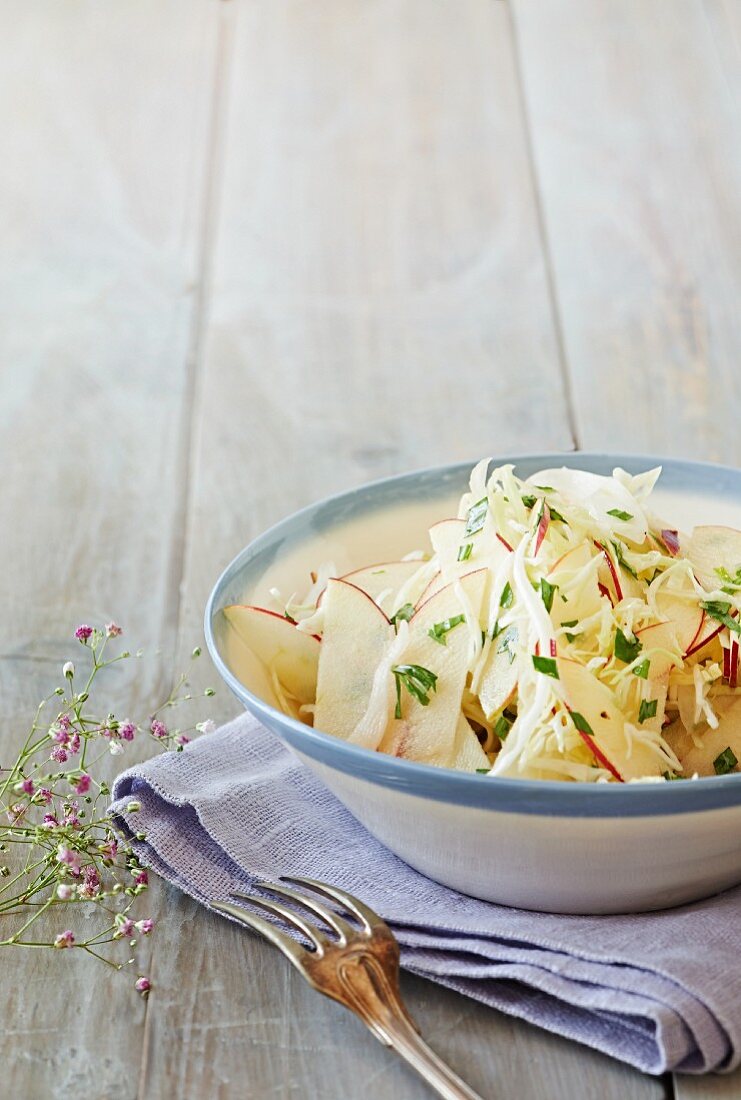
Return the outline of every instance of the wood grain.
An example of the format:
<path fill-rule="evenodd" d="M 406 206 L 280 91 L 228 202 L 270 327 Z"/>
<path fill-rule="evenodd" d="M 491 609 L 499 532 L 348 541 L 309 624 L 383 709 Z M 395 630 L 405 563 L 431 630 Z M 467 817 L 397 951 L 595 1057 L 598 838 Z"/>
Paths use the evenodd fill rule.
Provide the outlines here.
<path fill-rule="evenodd" d="M 113 6 L 57 0 L 50 4 L 4 3 L 0 15 L 0 132 L 4 162 L 0 180 L 0 466 L 2 470 L 0 566 L 4 610 L 0 627 L 0 750 L 5 763 L 40 698 L 59 682 L 64 658 L 83 660 L 72 634 L 77 622 L 122 621 L 130 647 L 146 643 L 150 656 L 127 676 L 110 676 L 110 706 L 124 704 L 144 718 L 171 676 L 175 648 L 185 495 L 184 465 L 192 389 L 188 357 L 194 318 L 194 288 L 198 274 L 205 136 L 213 60 L 213 6 L 201 0 L 172 0 L 153 6 L 142 0 Z M 115 975 L 82 953 L 5 950 L 3 954 L 4 1014 L 3 1094 L 34 1098 L 66 1095 L 79 1088 L 92 1097 L 135 1097 L 145 1007 L 133 990 L 134 975 Z M 58 912 L 43 928 L 48 937 L 60 931 Z"/>
<path fill-rule="evenodd" d="M 696 0 L 576 0 L 512 0 L 532 142 L 581 446 L 716 460 L 732 464 L 741 461 L 741 441 L 736 428 L 741 407 L 741 376 L 739 372 L 741 271 L 740 6 Z"/>

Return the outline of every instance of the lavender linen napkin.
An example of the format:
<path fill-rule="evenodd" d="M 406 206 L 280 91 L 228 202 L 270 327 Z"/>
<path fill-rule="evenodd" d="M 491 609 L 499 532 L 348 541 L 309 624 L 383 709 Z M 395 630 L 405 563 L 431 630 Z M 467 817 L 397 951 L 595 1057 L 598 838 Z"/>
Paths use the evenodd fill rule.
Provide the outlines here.
<path fill-rule="evenodd" d="M 228 897 L 233 889 L 249 889 L 255 881 L 283 874 L 304 875 L 329 881 L 359 896 L 388 920 L 400 941 L 403 967 L 501 1010 L 608 1053 L 652 1074 L 672 1070 L 694 1073 L 733 1069 L 741 1060 L 741 888 L 706 901 L 659 913 L 608 917 L 588 917 L 542 914 L 484 903 L 437 884 L 407 866 L 378 843 L 275 737 L 246 715 L 189 745 L 183 753 L 163 755 L 120 775 L 114 787 L 114 813 L 126 833 L 146 832 L 146 842 L 132 841 L 142 862 L 203 904 Z M 134 813 L 127 809 L 133 797 L 142 807 Z"/>

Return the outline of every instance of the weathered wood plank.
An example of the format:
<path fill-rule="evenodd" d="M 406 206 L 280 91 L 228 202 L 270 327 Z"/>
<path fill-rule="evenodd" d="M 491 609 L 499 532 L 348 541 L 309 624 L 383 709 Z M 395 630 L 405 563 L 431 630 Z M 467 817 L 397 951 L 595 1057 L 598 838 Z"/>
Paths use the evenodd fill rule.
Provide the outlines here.
<path fill-rule="evenodd" d="M 205 0 L 169 0 L 154 6 L 142 0 L 112 6 L 56 0 L 46 4 L 4 3 L 0 17 L 0 130 L 3 164 L 0 182 L 0 466 L 4 472 L 0 508 L 3 614 L 0 626 L 0 748 L 5 763 L 38 699 L 59 681 L 61 660 L 75 654 L 72 633 L 77 621 L 122 621 L 132 648 L 142 643 L 154 652 L 126 679 L 113 675 L 111 704 L 147 712 L 171 673 L 175 643 L 185 498 L 184 467 L 190 416 L 191 371 L 188 363 L 198 270 L 202 178 L 213 61 L 215 5 Z M 3 951 L 4 1009 L 3 1094 L 57 1097 L 79 1088 L 96 1097 L 135 1097 L 144 1012 L 130 977 L 118 976 L 78 952 L 13 951 Z M 45 926 L 47 936 L 61 930 L 57 913 Z"/>
<path fill-rule="evenodd" d="M 741 157 L 739 31 L 739 5 L 683 0 L 657 0 L 649 6 L 639 0 L 512 0 L 533 149 L 582 446 L 662 453 L 734 463 L 741 461 L 739 372 L 741 271 Z"/>
<path fill-rule="evenodd" d="M 506 9 L 483 0 L 450 4 L 310 2 L 228 4 L 235 31 L 215 252 L 210 268 L 209 321 L 198 401 L 198 425 L 182 619 L 183 653 L 191 646 L 209 587 L 226 559 L 269 522 L 320 495 L 396 470 L 504 449 L 571 446 L 530 177 Z M 270 947 L 168 892 L 165 909 L 182 914 L 181 934 L 155 942 L 154 976 L 159 994 L 150 1001 L 141 1095 L 148 1097 L 423 1097 L 425 1090 L 341 1008 L 316 996 Z M 547 1097 L 585 1095 L 646 1100 L 664 1095 L 662 1086 L 573 1044 L 558 1040 L 422 981 L 405 980 L 409 1003 L 432 1044 L 486 1096 Z M 214 714 L 234 714 L 235 706 L 222 696 Z"/>

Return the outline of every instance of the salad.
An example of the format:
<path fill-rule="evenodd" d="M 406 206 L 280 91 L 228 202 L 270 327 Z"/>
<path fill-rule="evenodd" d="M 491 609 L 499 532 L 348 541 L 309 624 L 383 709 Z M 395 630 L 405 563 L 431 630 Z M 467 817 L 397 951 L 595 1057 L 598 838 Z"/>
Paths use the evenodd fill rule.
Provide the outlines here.
<path fill-rule="evenodd" d="M 474 468 L 455 517 L 442 518 L 429 530 L 429 545 L 398 561 L 372 564 L 339 577 L 330 562 L 312 574 L 306 592 L 286 597 L 273 588 L 274 608 L 232 605 L 224 613 L 239 637 L 268 670 L 277 703 L 287 714 L 358 746 L 428 764 L 502 777 L 589 782 L 668 781 L 741 771 L 741 689 L 739 685 L 739 645 L 741 638 L 741 531 L 706 525 L 684 535 L 650 511 L 650 497 L 661 468 L 633 476 L 618 467 L 609 477 L 569 468 L 550 469 L 521 480 L 511 464 L 492 469 L 485 459 Z"/>

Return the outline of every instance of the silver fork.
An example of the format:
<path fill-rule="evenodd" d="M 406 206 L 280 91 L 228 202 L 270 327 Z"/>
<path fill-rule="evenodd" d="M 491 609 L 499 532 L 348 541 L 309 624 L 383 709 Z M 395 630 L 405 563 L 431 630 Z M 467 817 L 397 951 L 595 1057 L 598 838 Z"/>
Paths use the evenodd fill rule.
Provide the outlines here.
<path fill-rule="evenodd" d="M 361 923 L 358 929 L 312 896 L 277 883 L 258 883 L 257 887 L 309 910 L 337 934 L 331 939 L 313 923 L 280 901 L 239 893 L 232 894 L 276 916 L 306 937 L 313 949 L 306 949 L 270 921 L 229 902 L 213 901 L 211 906 L 241 922 L 277 946 L 314 989 L 348 1007 L 362 1020 L 377 1039 L 395 1050 L 444 1100 L 482 1100 L 431 1049 L 422 1039 L 402 1000 L 399 985 L 399 946 L 391 930 L 379 916 L 357 898 L 333 886 L 308 878 L 281 877 L 281 881 L 304 887 L 337 903 Z"/>

